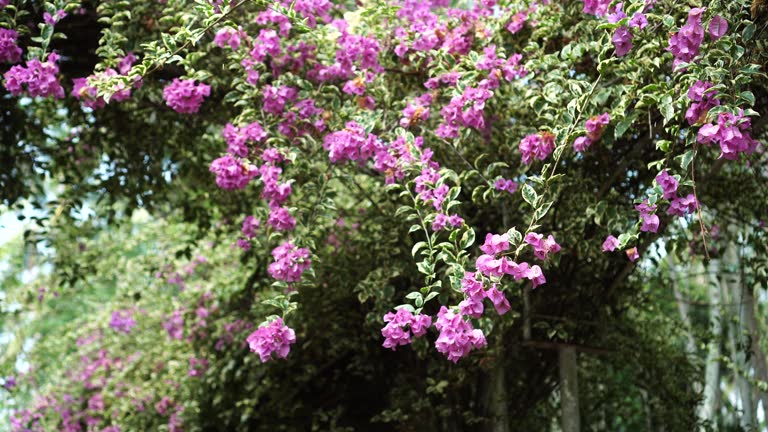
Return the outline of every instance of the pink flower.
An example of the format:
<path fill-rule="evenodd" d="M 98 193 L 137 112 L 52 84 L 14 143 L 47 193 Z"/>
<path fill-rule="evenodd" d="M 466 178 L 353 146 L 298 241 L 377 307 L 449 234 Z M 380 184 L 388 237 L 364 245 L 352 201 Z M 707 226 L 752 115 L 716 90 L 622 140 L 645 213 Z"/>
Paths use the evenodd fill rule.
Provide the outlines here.
<path fill-rule="evenodd" d="M 612 235 L 609 235 L 605 240 L 602 245 L 602 251 L 604 252 L 613 251 L 617 248 L 619 247 L 619 242 L 617 238 Z"/>
<path fill-rule="evenodd" d="M 216 182 L 219 187 L 226 190 L 241 189 L 245 188 L 249 181 L 259 173 L 257 167 L 235 158 L 230 155 L 226 155 L 217 159 L 212 162 L 210 166 L 209 171 L 216 174 Z"/>
<path fill-rule="evenodd" d="M 642 220 L 642 224 L 640 230 L 643 232 L 648 232 L 657 233 L 659 226 L 659 217 L 654 214 L 643 214 L 641 216 Z"/>
<path fill-rule="evenodd" d="M 25 85 L 29 97 L 47 97 L 52 96 L 58 99 L 64 98 L 65 94 L 63 87 L 59 83 L 57 77 L 59 70 L 57 63 L 59 56 L 55 53 L 51 53 L 45 62 L 41 62 L 36 58 L 26 62 L 26 66 L 16 65 L 14 66 L 4 74 L 5 82 L 5 88 L 12 94 L 16 96 L 22 94 Z"/>
<path fill-rule="evenodd" d="M 638 251 L 636 247 L 632 247 L 634 248 L 628 249 L 625 252 L 628 258 L 631 262 L 635 262 L 638 258 L 639 260 L 639 255 Z"/>
<path fill-rule="evenodd" d="M 612 41 L 615 47 L 615 52 L 617 57 L 621 57 L 627 54 L 633 47 L 632 43 L 633 35 L 626 26 L 619 26 L 615 31 L 612 37 Z"/>
<path fill-rule="evenodd" d="M 667 50 L 671 52 L 675 58 L 674 63 L 675 69 L 679 63 L 690 62 L 698 55 L 700 47 L 704 37 L 704 31 L 701 20 L 701 16 L 705 9 L 701 8 L 694 8 L 689 11 L 688 18 L 686 24 L 681 27 L 680 31 L 671 36 Z"/>
<path fill-rule="evenodd" d="M 519 147 L 522 157 L 522 162 L 525 164 L 530 164 L 534 158 L 541 160 L 546 159 L 553 151 L 555 146 L 554 141 L 555 137 L 552 133 L 546 132 L 539 132 L 539 133 L 526 136 L 520 143 Z"/>
<path fill-rule="evenodd" d="M 286 241 L 272 251 L 272 255 L 275 261 L 269 265 L 268 272 L 273 279 L 289 282 L 296 282 L 300 280 L 303 272 L 310 268 L 311 263 L 309 250 L 305 248 L 298 248 L 291 241 Z"/>
<path fill-rule="evenodd" d="M 499 315 L 503 315 L 508 312 L 512 308 L 508 300 L 504 295 L 502 291 L 498 290 L 495 285 L 489 289 L 487 293 L 487 297 L 491 300 L 496 310 Z"/>
<path fill-rule="evenodd" d="M 593 142 L 588 137 L 584 136 L 579 136 L 574 142 L 574 146 L 573 144 L 574 151 L 579 152 L 587 151 L 586 150 L 587 148 L 591 146 Z"/>
<path fill-rule="evenodd" d="M 290 347 L 296 340 L 295 334 L 294 330 L 284 324 L 282 318 L 278 317 L 266 325 L 259 328 L 248 336 L 246 340 L 251 351 L 257 353 L 262 363 L 269 361 L 275 354 L 278 358 L 285 359 L 290 351 Z"/>
<path fill-rule="evenodd" d="M 728 22 L 723 18 L 717 15 L 712 18 L 708 27 L 708 31 L 709 35 L 712 40 L 717 40 L 723 36 L 727 32 L 728 28 Z"/>
<path fill-rule="evenodd" d="M 241 41 L 241 31 L 236 30 L 230 27 L 225 27 L 217 32 L 213 42 L 219 47 L 222 48 L 226 45 L 229 45 L 232 50 L 237 50 L 240 45 Z"/>
<path fill-rule="evenodd" d="M 411 344 L 411 334 L 418 337 L 424 335 L 431 324 L 431 317 L 427 315 L 418 315 L 414 316 L 411 312 L 404 308 L 400 308 L 395 313 L 389 312 L 382 318 L 387 324 L 382 328 L 381 333 L 385 339 L 382 345 L 386 348 L 390 348 L 394 351 L 399 346 Z"/>
<path fill-rule="evenodd" d="M 687 214 L 691 214 L 695 212 L 699 208 L 699 204 L 694 195 L 690 194 L 685 197 L 679 197 L 674 199 L 670 204 L 670 206 L 667 211 L 668 214 L 675 215 L 682 217 Z"/>
<path fill-rule="evenodd" d="M 603 132 L 606 127 L 610 122 L 610 116 L 608 113 L 604 113 L 597 116 L 593 116 L 585 122 L 585 127 L 587 134 L 588 139 L 592 141 L 598 141 L 601 137 Z"/>
<path fill-rule="evenodd" d="M 21 59 L 22 50 L 17 45 L 18 33 L 14 30 L 0 28 L 0 63 L 18 63 Z"/>
<path fill-rule="evenodd" d="M 465 319 L 463 315 L 455 313 L 442 306 L 438 313 L 435 325 L 440 332 L 435 344 L 438 351 L 446 356 L 451 361 L 455 363 L 464 356 L 468 355 L 471 350 L 484 347 L 488 344 L 481 330 L 472 328 L 470 322 Z"/>
<path fill-rule="evenodd" d="M 169 107 L 180 113 L 197 113 L 203 102 L 204 98 L 210 96 L 210 86 L 203 83 L 196 84 L 195 80 L 181 80 L 175 77 L 171 84 L 165 87 L 163 91 L 163 97 Z"/>
<path fill-rule="evenodd" d="M 663 192 L 663 198 L 668 200 L 672 199 L 676 196 L 676 192 L 678 188 L 678 181 L 665 170 L 657 175 L 655 179 L 657 183 L 662 188 Z"/>
<path fill-rule="evenodd" d="M 533 246 L 534 250 L 534 255 L 541 260 L 546 260 L 549 253 L 556 253 L 561 250 L 561 246 L 557 244 L 553 236 L 549 235 L 547 239 L 544 239 L 542 234 L 530 233 L 525 238 L 525 242 Z"/>
<path fill-rule="evenodd" d="M 630 20 L 629 23 L 629 27 L 643 29 L 648 25 L 647 17 L 646 19 L 645 15 L 641 12 L 636 12 Z"/>
<path fill-rule="evenodd" d="M 512 194 L 518 189 L 518 184 L 514 181 L 502 178 L 498 178 L 500 179 L 495 180 L 494 185 L 495 190 L 500 191 L 505 191 Z"/>
<path fill-rule="evenodd" d="M 252 238 L 256 236 L 256 231 L 260 228 L 261 222 L 260 220 L 249 214 L 245 219 L 242 224 L 242 228 L 241 230 L 244 236 L 248 238 Z"/>
<path fill-rule="evenodd" d="M 505 234 L 500 235 L 488 233 L 486 236 L 484 245 L 480 246 L 480 248 L 485 254 L 494 255 L 504 252 L 508 250 L 510 246 L 509 241 L 509 235 L 505 233 Z"/>

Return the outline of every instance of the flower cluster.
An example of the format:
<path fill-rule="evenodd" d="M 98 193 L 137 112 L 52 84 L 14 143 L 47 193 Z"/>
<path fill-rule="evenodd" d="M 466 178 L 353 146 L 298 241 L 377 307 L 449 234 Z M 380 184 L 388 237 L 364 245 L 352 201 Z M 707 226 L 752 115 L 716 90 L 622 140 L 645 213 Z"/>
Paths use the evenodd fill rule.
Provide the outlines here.
<path fill-rule="evenodd" d="M 494 189 L 498 191 L 505 191 L 512 194 L 517 190 L 519 185 L 515 182 L 511 180 L 503 178 L 499 178 L 494 181 Z"/>
<path fill-rule="evenodd" d="M 574 142 L 574 150 L 577 152 L 583 152 L 595 142 L 601 139 L 604 130 L 610 122 L 610 116 L 608 113 L 604 113 L 597 116 L 593 116 L 585 122 L 585 127 L 587 135 L 578 137 Z"/>
<path fill-rule="evenodd" d="M 266 362 L 273 358 L 273 354 L 280 358 L 286 358 L 290 351 L 290 345 L 295 343 L 296 339 L 294 330 L 284 324 L 282 318 L 278 317 L 266 325 L 260 327 L 247 337 L 247 342 L 251 351 L 258 354 L 262 363 Z"/>
<path fill-rule="evenodd" d="M 673 54 L 674 58 L 674 64 L 675 70 L 680 63 L 690 62 L 699 54 L 699 50 L 704 38 L 704 29 L 702 23 L 702 15 L 705 10 L 704 8 L 692 8 L 689 12 L 686 24 L 681 27 L 679 31 L 673 34 L 670 38 L 667 50 Z"/>
<path fill-rule="evenodd" d="M 697 139 L 699 143 L 707 145 L 713 142 L 718 143 L 720 147 L 721 153 L 720 157 L 730 160 L 737 160 L 740 154 L 750 154 L 754 152 L 757 147 L 758 142 L 753 139 L 749 132 L 751 125 L 751 121 L 749 117 L 745 117 L 742 109 L 737 115 L 729 112 L 723 112 L 718 115 L 717 123 L 706 124 L 699 129 Z"/>
<path fill-rule="evenodd" d="M 608 13 L 608 8 L 611 4 L 611 0 L 582 0 L 584 3 L 583 12 L 589 14 L 594 15 L 598 17 L 602 17 Z"/>
<path fill-rule="evenodd" d="M 210 165 L 209 171 L 216 175 L 216 182 L 219 187 L 226 190 L 243 189 L 259 172 L 258 167 L 247 162 L 247 161 L 238 159 L 230 155 L 226 155 L 216 159 Z"/>
<path fill-rule="evenodd" d="M 678 180 L 673 176 L 668 173 L 667 170 L 664 170 L 658 174 L 655 179 L 656 183 L 662 188 L 663 198 L 669 200 L 675 198 L 676 194 L 679 184 Z"/>
<path fill-rule="evenodd" d="M 517 263 L 504 256 L 498 257 L 498 255 L 507 251 L 510 247 L 508 234 L 497 235 L 488 233 L 486 236 L 485 243 L 479 248 L 485 253 L 477 258 L 475 265 L 479 272 L 488 277 L 494 277 L 499 278 L 506 274 L 511 276 L 517 281 L 524 279 L 530 279 L 534 288 L 545 283 L 546 280 L 541 269 L 538 265 L 530 266 L 527 262 Z M 552 248 L 554 253 L 554 247 L 547 242 L 546 249 Z M 543 250 L 537 253 L 541 255 Z M 556 245 L 553 238 L 552 242 Z M 557 247 L 559 251 L 559 245 Z"/>
<path fill-rule="evenodd" d="M 184 322 L 183 311 L 176 309 L 173 313 L 163 324 L 163 328 L 167 331 L 170 338 L 176 340 L 181 340 L 183 337 L 184 326 Z"/>
<path fill-rule="evenodd" d="M 552 235 L 549 235 L 545 240 L 543 235 L 532 232 L 527 234 L 524 241 L 534 248 L 534 255 L 538 258 L 543 261 L 547 259 L 549 253 L 556 253 L 561 250 L 561 246 L 557 243 Z"/>
<path fill-rule="evenodd" d="M 345 124 L 345 130 L 338 131 L 328 134 L 324 137 L 323 146 L 329 153 L 330 160 L 335 163 L 347 161 L 363 161 L 373 156 L 379 145 L 379 141 L 376 135 L 368 134 L 357 122 L 351 121 Z"/>
<path fill-rule="evenodd" d="M 411 335 L 418 337 L 424 335 L 432 323 L 432 318 L 428 315 L 421 314 L 415 315 L 406 309 L 402 308 L 393 313 L 389 311 L 383 318 L 387 324 L 381 329 L 381 333 L 384 338 L 383 347 L 390 348 L 394 351 L 397 346 L 411 344 Z"/>
<path fill-rule="evenodd" d="M 522 156 L 522 162 L 525 164 L 530 164 L 535 159 L 544 160 L 554 151 L 555 145 L 555 135 L 549 132 L 538 132 L 540 133 L 527 135 L 519 144 L 519 149 Z"/>
<path fill-rule="evenodd" d="M 477 349 L 485 347 L 487 343 L 482 330 L 473 328 L 472 325 L 463 315 L 455 313 L 444 306 L 442 306 L 437 315 L 435 326 L 440 332 L 435 344 L 436 349 L 447 357 L 451 361 L 455 363 L 464 356 L 468 355 L 473 348 Z"/>
<path fill-rule="evenodd" d="M 252 142 L 262 142 L 267 136 L 266 132 L 259 123 L 255 121 L 241 127 L 237 127 L 229 123 L 222 129 L 222 134 L 228 146 L 228 153 L 242 157 L 249 157 L 250 153 L 247 143 Z"/>
<path fill-rule="evenodd" d="M 656 233 L 658 230 L 660 221 L 658 216 L 655 213 L 657 206 L 655 205 L 651 205 L 646 202 L 640 204 L 635 206 L 635 208 L 640 214 L 642 222 L 640 229 L 640 231 L 645 232 L 649 232 Z"/>
<path fill-rule="evenodd" d="M 214 43 L 222 49 L 225 45 L 229 45 L 232 50 L 237 50 L 241 43 L 241 39 L 248 36 L 241 30 L 243 29 L 236 30 L 230 27 L 225 27 L 217 32 L 214 39 Z"/>
<path fill-rule="evenodd" d="M 0 28 L 0 63 L 18 63 L 21 59 L 22 50 L 17 45 L 18 33 L 14 30 Z"/>
<path fill-rule="evenodd" d="M 197 113 L 205 98 L 210 96 L 210 86 L 203 83 L 196 84 L 196 80 L 181 80 L 175 77 L 171 83 L 163 89 L 163 97 L 169 107 L 180 113 L 187 113 L 185 114 Z"/>
<path fill-rule="evenodd" d="M 272 251 L 272 255 L 275 261 L 269 265 L 268 269 L 269 275 L 275 279 L 287 282 L 296 282 L 300 280 L 302 273 L 310 267 L 311 263 L 309 250 L 305 248 L 299 248 L 289 241 L 286 241 Z"/>
<path fill-rule="evenodd" d="M 477 274 L 472 272 L 465 272 L 465 275 L 461 282 L 462 286 L 462 291 L 465 295 L 465 299 L 459 303 L 459 309 L 461 314 L 472 318 L 480 318 L 484 310 L 483 300 L 486 298 L 490 299 L 499 315 L 503 315 L 509 311 L 511 306 L 504 294 L 497 288 L 497 284 L 492 284 L 491 288 L 485 291 L 483 282 L 477 279 Z"/>
<path fill-rule="evenodd" d="M 18 65 L 14 66 L 4 74 L 5 82 L 5 88 L 12 94 L 17 96 L 22 94 L 25 86 L 30 97 L 47 97 L 52 96 L 56 98 L 63 98 L 65 93 L 63 88 L 58 81 L 57 76 L 59 69 L 57 63 L 59 56 L 55 53 L 50 53 L 45 62 L 41 62 L 37 58 L 27 61 L 25 66 Z"/>
<path fill-rule="evenodd" d="M 128 73 L 136 59 L 133 54 L 128 54 L 120 60 L 118 67 L 119 72 L 111 68 L 107 68 L 104 72 L 97 73 L 85 78 L 77 78 L 73 79 L 73 85 L 72 95 L 83 102 L 83 105 L 91 109 L 99 109 L 106 105 L 104 98 L 98 96 L 96 87 L 94 84 L 100 81 L 109 81 L 110 78 L 122 74 L 124 75 Z M 127 87 L 121 82 L 113 84 L 111 100 L 119 102 L 129 99 L 131 95 L 131 87 Z M 140 79 L 133 84 L 138 87 L 142 84 Z M 114 80 L 109 82 L 115 83 Z"/>
<path fill-rule="evenodd" d="M 127 310 L 122 310 L 114 311 L 109 322 L 109 326 L 116 331 L 126 333 L 126 334 L 131 332 L 132 328 L 136 326 L 136 322 L 133 318 L 134 311 L 129 309 Z"/>
<path fill-rule="evenodd" d="M 689 125 L 693 125 L 704 122 L 710 109 L 716 106 L 720 105 L 720 100 L 716 98 L 717 90 L 708 91 L 713 85 L 708 82 L 699 80 L 689 88 L 687 94 L 688 98 L 693 102 L 686 112 L 685 117 Z"/>

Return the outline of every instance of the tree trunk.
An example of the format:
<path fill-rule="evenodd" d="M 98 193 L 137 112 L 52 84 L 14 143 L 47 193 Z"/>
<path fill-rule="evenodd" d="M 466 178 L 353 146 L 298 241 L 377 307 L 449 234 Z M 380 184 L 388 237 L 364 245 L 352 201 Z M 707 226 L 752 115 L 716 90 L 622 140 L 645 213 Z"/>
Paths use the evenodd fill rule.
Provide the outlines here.
<path fill-rule="evenodd" d="M 490 430 L 493 432 L 509 432 L 509 415 L 507 405 L 506 385 L 504 365 L 499 359 L 491 373 L 490 392 L 490 411 L 492 418 L 492 426 Z"/>
<path fill-rule="evenodd" d="M 719 410 L 721 394 L 720 389 L 720 364 L 722 333 L 723 329 L 722 324 L 721 306 L 722 300 L 720 284 L 718 280 L 719 266 L 719 260 L 711 260 L 708 267 L 702 266 L 709 272 L 709 278 L 705 277 L 700 281 L 708 286 L 709 316 L 709 327 L 713 339 L 708 343 L 705 373 L 705 382 L 703 403 L 700 410 L 700 417 L 714 424 Z"/>
<path fill-rule="evenodd" d="M 681 320 L 686 330 L 686 352 L 692 357 L 696 355 L 696 346 L 692 331 L 692 326 L 689 313 L 689 305 L 680 289 L 680 283 L 674 258 L 671 254 L 667 254 L 667 258 L 669 266 L 670 276 L 672 280 L 672 287 L 678 310 Z"/>
<path fill-rule="evenodd" d="M 743 429 L 750 431 L 755 427 L 755 412 L 752 395 L 752 390 L 747 378 L 749 368 L 744 350 L 745 319 L 741 278 L 738 270 L 740 263 L 736 243 L 730 243 L 726 252 L 726 263 L 730 274 L 723 275 L 723 288 L 729 291 L 731 298 L 731 308 L 732 317 L 730 325 L 729 339 L 731 354 L 735 366 L 736 382 L 740 397 L 742 410 L 740 424 Z"/>
<path fill-rule="evenodd" d="M 575 348 L 571 347 L 559 347 L 560 388 L 562 416 L 561 423 L 563 432 L 580 432 L 580 417 L 578 387 L 578 371 L 577 356 Z"/>

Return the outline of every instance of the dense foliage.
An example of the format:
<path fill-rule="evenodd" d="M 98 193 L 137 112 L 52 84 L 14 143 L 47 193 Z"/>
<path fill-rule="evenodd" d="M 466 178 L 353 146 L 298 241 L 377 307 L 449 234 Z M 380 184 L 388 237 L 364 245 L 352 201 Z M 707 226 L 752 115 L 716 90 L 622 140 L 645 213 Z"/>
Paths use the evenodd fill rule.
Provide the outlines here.
<path fill-rule="evenodd" d="M 741 282 L 766 288 L 763 148 L 766 89 L 763 11 L 760 2 L 605 1 L 338 1 L 50 1 L 0 0 L 0 112 L 3 132 L 1 185 L 4 204 L 18 210 L 31 202 L 35 221 L 24 237 L 26 262 L 10 249 L 3 290 L 4 378 L 12 430 L 527 430 L 551 430 L 560 403 L 558 354 L 564 346 L 580 351 L 581 421 L 592 430 L 691 430 L 725 420 L 701 413 L 702 383 L 698 348 L 683 350 L 694 324 L 679 325 L 659 287 L 669 287 L 678 266 L 707 268 L 738 247 Z M 735 369 L 762 390 L 768 377 L 744 370 L 750 348 L 734 342 Z M 24 267 L 41 271 L 32 282 L 18 278 Z M 707 332 L 706 317 L 692 318 Z"/>

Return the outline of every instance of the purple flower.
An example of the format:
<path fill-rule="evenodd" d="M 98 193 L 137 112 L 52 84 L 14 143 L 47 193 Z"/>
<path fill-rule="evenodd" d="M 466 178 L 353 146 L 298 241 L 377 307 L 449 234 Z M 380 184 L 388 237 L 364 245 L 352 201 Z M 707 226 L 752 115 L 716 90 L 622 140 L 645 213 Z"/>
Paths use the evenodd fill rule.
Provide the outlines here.
<path fill-rule="evenodd" d="M 22 50 L 17 45 L 18 33 L 14 30 L 0 28 L 0 63 L 18 63 L 21 59 Z"/>
<path fill-rule="evenodd" d="M 621 26 L 617 28 L 612 37 L 612 42 L 614 43 L 616 56 L 621 57 L 627 54 L 633 47 L 632 42 L 633 35 L 626 26 Z"/>
<path fill-rule="evenodd" d="M 640 231 L 644 232 L 648 232 L 657 233 L 659 226 L 659 217 L 654 214 L 641 214 L 642 223 Z"/>
<path fill-rule="evenodd" d="M 247 145 L 248 142 L 262 142 L 268 135 L 258 122 L 253 122 L 241 127 L 236 127 L 230 123 L 225 126 L 222 131 L 223 136 L 228 145 L 228 153 L 242 157 L 249 157 L 250 151 Z"/>
<path fill-rule="evenodd" d="M 495 190 L 500 191 L 505 191 L 512 194 L 518 189 L 518 184 L 514 181 L 502 178 L 498 178 L 500 179 L 495 180 L 494 185 Z"/>
<path fill-rule="evenodd" d="M 636 12 L 632 17 L 629 22 L 629 27 L 634 28 L 644 29 L 648 24 L 646 16 L 641 12 Z"/>
<path fill-rule="evenodd" d="M 611 0 L 583 0 L 584 4 L 583 11 L 585 13 L 594 15 L 598 17 L 602 17 L 607 13 Z"/>
<path fill-rule="evenodd" d="M 672 199 L 676 196 L 676 192 L 678 188 L 678 181 L 665 170 L 657 175 L 655 179 L 657 183 L 661 187 L 663 191 L 663 195 L 664 199 Z"/>
<path fill-rule="evenodd" d="M 305 248 L 298 248 L 291 241 L 286 241 L 272 251 L 272 255 L 275 261 L 269 265 L 268 269 L 269 275 L 275 279 L 287 282 L 295 282 L 299 281 L 303 273 L 310 267 L 311 263 L 309 250 Z"/>
<path fill-rule="evenodd" d="M 602 245 L 602 251 L 604 252 L 613 251 L 619 247 L 619 242 L 617 238 L 612 235 L 609 235 L 605 240 Z"/>
<path fill-rule="evenodd" d="M 587 137 L 590 141 L 594 142 L 598 141 L 601 137 L 603 132 L 606 127 L 610 122 L 610 116 L 608 113 L 604 113 L 597 116 L 594 116 L 588 119 L 585 123 L 585 128 L 587 133 Z"/>
<path fill-rule="evenodd" d="M 245 188 L 249 181 L 257 175 L 259 171 L 256 166 L 249 164 L 230 155 L 226 155 L 213 161 L 210 166 L 209 171 L 216 175 L 216 182 L 219 187 L 226 190 L 241 189 Z"/>
<path fill-rule="evenodd" d="M 557 244 L 553 236 L 549 235 L 547 239 L 544 239 L 542 234 L 532 233 L 531 232 L 525 237 L 524 241 L 534 247 L 534 255 L 542 261 L 546 260 L 549 253 L 556 253 L 561 250 L 561 246 Z"/>
<path fill-rule="evenodd" d="M 704 37 L 704 30 L 701 20 L 701 16 L 704 12 L 704 8 L 694 8 L 689 11 L 688 18 L 686 24 L 681 27 L 680 31 L 671 36 L 667 50 L 671 52 L 675 58 L 674 63 L 675 69 L 681 62 L 690 62 L 698 55 L 700 47 Z"/>
<path fill-rule="evenodd" d="M 394 313 L 390 312 L 385 315 L 383 319 L 387 324 L 382 328 L 381 333 L 385 339 L 382 345 L 386 348 L 390 348 L 394 351 L 399 346 L 411 344 L 411 333 L 417 337 L 424 335 L 431 324 L 432 320 L 430 316 L 421 314 L 415 316 L 408 310 L 401 308 Z"/>
<path fill-rule="evenodd" d="M 520 143 L 519 147 L 522 157 L 522 162 L 525 164 L 530 164 L 534 158 L 541 160 L 546 159 L 554 150 L 555 145 L 554 142 L 555 137 L 552 133 L 546 132 L 540 132 L 536 134 L 527 135 Z"/>
<path fill-rule="evenodd" d="M 629 249 L 628 248 L 625 252 L 628 258 L 631 262 L 635 262 L 638 258 L 639 260 L 639 255 L 638 251 L 636 247 L 633 248 Z"/>
<path fill-rule="evenodd" d="M 109 326 L 116 331 L 126 333 L 126 334 L 130 333 L 132 328 L 136 326 L 136 322 L 133 318 L 133 310 L 127 309 L 129 310 L 122 310 L 114 311 L 109 322 Z"/>
<path fill-rule="evenodd" d="M 491 300 L 496 310 L 499 315 L 503 315 L 508 312 L 512 308 L 508 300 L 505 296 L 502 291 L 498 290 L 495 285 L 489 289 L 487 293 L 487 297 Z"/>
<path fill-rule="evenodd" d="M 670 204 L 670 206 L 667 211 L 668 214 L 675 215 L 682 217 L 687 214 L 691 214 L 695 212 L 699 208 L 699 204 L 697 200 L 693 194 L 690 194 L 685 197 L 679 197 L 674 199 Z"/>
<path fill-rule="evenodd" d="M 709 35 L 712 40 L 717 40 L 723 36 L 727 32 L 728 28 L 728 22 L 723 18 L 717 15 L 712 18 L 708 27 L 708 31 Z"/>
<path fill-rule="evenodd" d="M 485 347 L 487 343 L 482 331 L 478 329 L 473 329 L 469 321 L 466 320 L 463 315 L 455 313 L 442 306 L 438 314 L 438 318 L 435 323 L 436 327 L 440 332 L 435 344 L 438 351 L 446 356 L 451 361 L 455 363 L 461 358 L 469 354 L 470 350 Z"/>
<path fill-rule="evenodd" d="M 241 230 L 244 236 L 250 239 L 256 236 L 256 231 L 260 228 L 261 222 L 260 220 L 249 214 L 243 221 Z"/>
<path fill-rule="evenodd" d="M 690 125 L 704 122 L 710 109 L 716 106 L 720 105 L 720 100 L 715 98 L 718 92 L 716 90 L 707 92 L 713 85 L 708 82 L 699 80 L 689 88 L 687 94 L 688 98 L 693 102 L 686 112 L 685 118 Z"/>
<path fill-rule="evenodd" d="M 225 45 L 229 45 L 232 50 L 237 50 L 240 45 L 241 41 L 241 31 L 236 30 L 230 27 L 225 27 L 217 32 L 214 39 L 214 43 L 222 49 Z"/>
<path fill-rule="evenodd" d="M 488 233 L 486 236 L 484 245 L 480 246 L 481 251 L 489 255 L 495 255 L 506 251 L 510 249 L 509 239 L 509 235 L 505 233 L 505 234 L 500 235 Z"/>
<path fill-rule="evenodd" d="M 163 97 L 169 107 L 180 113 L 197 113 L 203 102 L 204 98 L 210 96 L 210 86 L 203 83 L 196 84 L 195 80 L 181 80 L 175 77 L 171 84 L 165 87 L 163 91 Z"/>
<path fill-rule="evenodd" d="M 259 328 L 247 337 L 247 342 L 251 351 L 258 354 L 261 362 L 263 363 L 273 358 L 273 354 L 280 358 L 285 359 L 290 351 L 290 347 L 296 340 L 295 334 L 294 330 L 284 324 L 282 318 L 278 317 L 266 325 Z"/>
<path fill-rule="evenodd" d="M 589 137 L 583 136 L 579 136 L 574 142 L 574 146 L 573 144 L 574 151 L 578 152 L 582 152 L 586 151 L 586 149 L 592 145 L 593 141 L 588 138 Z"/>
<path fill-rule="evenodd" d="M 163 328 L 167 331 L 169 336 L 171 339 L 180 340 L 183 338 L 184 323 L 184 319 L 182 314 L 182 310 L 175 310 L 172 315 L 167 321 L 163 323 Z"/>
<path fill-rule="evenodd" d="M 47 97 L 52 96 L 59 99 L 64 98 L 65 94 L 63 87 L 59 83 L 57 77 L 59 70 L 57 63 L 59 56 L 55 53 L 51 53 L 45 62 L 41 62 L 36 58 L 26 62 L 26 66 L 17 65 L 13 67 L 4 74 L 5 82 L 5 88 L 12 94 L 16 96 L 22 94 L 25 85 L 26 86 L 29 97 Z"/>

